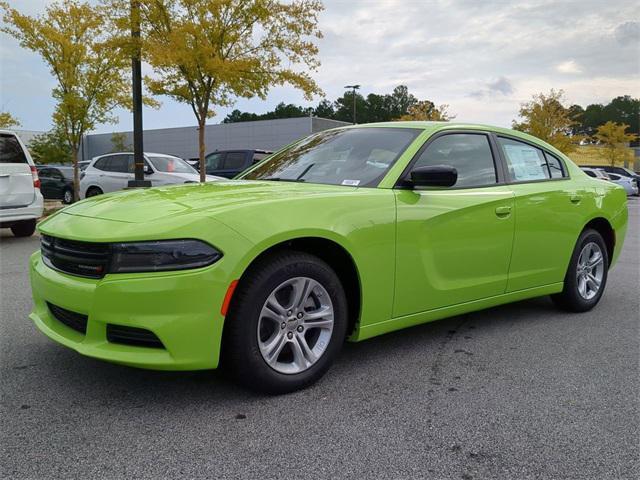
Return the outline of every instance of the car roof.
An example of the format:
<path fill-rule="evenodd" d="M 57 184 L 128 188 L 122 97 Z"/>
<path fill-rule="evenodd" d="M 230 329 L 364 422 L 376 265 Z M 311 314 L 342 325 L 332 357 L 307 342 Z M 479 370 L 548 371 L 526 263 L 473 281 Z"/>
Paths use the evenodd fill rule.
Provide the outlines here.
<path fill-rule="evenodd" d="M 380 127 L 389 128 L 407 128 L 420 129 L 434 133 L 438 131 L 453 130 L 471 130 L 488 131 L 521 139 L 525 141 L 546 149 L 560 156 L 566 157 L 567 156 L 551 145 L 536 137 L 520 131 L 507 128 L 483 124 L 459 122 L 429 121 L 395 121 L 391 122 L 385 122 L 361 124 L 339 127 L 335 130 L 343 129 Z"/>

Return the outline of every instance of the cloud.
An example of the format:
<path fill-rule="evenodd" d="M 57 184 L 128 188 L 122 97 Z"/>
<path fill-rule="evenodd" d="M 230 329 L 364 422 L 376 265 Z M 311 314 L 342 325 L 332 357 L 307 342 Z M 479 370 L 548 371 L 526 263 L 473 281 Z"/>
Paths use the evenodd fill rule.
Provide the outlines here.
<path fill-rule="evenodd" d="M 616 27 L 614 31 L 614 35 L 617 41 L 622 45 L 635 45 L 637 49 L 640 39 L 640 22 L 633 21 L 629 21 L 621 24 Z"/>
<path fill-rule="evenodd" d="M 514 89 L 512 84 L 505 76 L 500 77 L 494 81 L 488 82 L 484 88 L 477 90 L 472 91 L 469 96 L 476 98 L 481 98 L 499 95 L 507 96 L 513 93 Z"/>
<path fill-rule="evenodd" d="M 575 74 L 582 73 L 583 69 L 581 67 L 575 60 L 568 60 L 557 64 L 555 68 L 558 72 L 566 74 Z"/>
<path fill-rule="evenodd" d="M 640 68 L 638 50 L 640 27 L 637 17 L 637 0 L 619 0 L 612 2 L 597 0 L 531 0 L 516 2 L 500 0 L 432 0 L 419 2 L 402 0 L 324 0 L 325 10 L 320 16 L 320 28 L 326 36 L 319 41 L 321 68 L 311 74 L 331 100 L 340 96 L 348 84 L 362 84 L 361 93 L 389 93 L 397 84 L 406 84 L 413 95 L 440 104 L 447 103 L 460 121 L 474 121 L 508 126 L 517 115 L 519 104 L 530 99 L 534 93 L 548 92 L 550 88 L 564 89 L 570 103 L 606 102 L 618 95 L 640 96 Z M 11 99 L 9 106 L 21 119 L 25 128 L 44 129 L 49 127 L 53 102 L 50 97 L 51 81 L 35 83 L 29 78 L 52 79 L 34 54 L 25 54 L 13 40 L 0 34 L 3 62 L 0 77 L 4 102 Z M 290 86 L 273 88 L 265 101 L 257 99 L 240 99 L 231 108 L 218 108 L 212 122 L 218 122 L 233 108 L 261 113 L 274 108 L 281 101 L 308 105 L 318 102 L 306 102 L 301 94 Z M 158 110 L 145 110 L 144 124 L 147 129 L 196 124 L 192 112 L 187 106 L 162 97 L 163 106 Z M 131 115 L 122 110 L 119 126 L 103 126 L 97 130 L 108 132 L 131 126 Z M 36 11 L 46 0 L 25 0 L 20 4 L 31 4 L 30 11 Z"/>

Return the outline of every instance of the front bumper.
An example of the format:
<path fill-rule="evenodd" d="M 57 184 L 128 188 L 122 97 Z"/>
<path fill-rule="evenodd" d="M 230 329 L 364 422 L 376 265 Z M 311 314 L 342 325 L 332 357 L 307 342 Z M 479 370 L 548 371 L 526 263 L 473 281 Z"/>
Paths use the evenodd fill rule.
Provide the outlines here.
<path fill-rule="evenodd" d="M 34 301 L 34 307 L 30 317 L 41 331 L 55 341 L 73 349 L 84 355 L 112 362 L 136 367 L 163 370 L 192 370 L 217 368 L 224 317 L 219 313 L 228 284 L 228 274 L 217 264 L 201 269 L 176 272 L 108 275 L 99 280 L 78 277 L 59 272 L 44 264 L 39 251 L 30 258 L 30 275 Z M 107 324 L 145 329 L 155 334 L 166 348 L 153 348 L 108 342 L 106 333 Z M 48 303 L 88 317 L 85 335 L 59 321 L 50 311 Z"/>

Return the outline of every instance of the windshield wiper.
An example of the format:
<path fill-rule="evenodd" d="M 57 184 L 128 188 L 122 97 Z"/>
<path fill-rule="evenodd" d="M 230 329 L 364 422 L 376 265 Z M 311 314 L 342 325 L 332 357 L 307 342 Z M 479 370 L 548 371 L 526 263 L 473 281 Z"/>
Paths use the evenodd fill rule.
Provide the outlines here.
<path fill-rule="evenodd" d="M 305 180 L 303 179 L 288 178 L 274 177 L 268 177 L 261 180 L 273 181 L 292 182 L 305 182 Z"/>

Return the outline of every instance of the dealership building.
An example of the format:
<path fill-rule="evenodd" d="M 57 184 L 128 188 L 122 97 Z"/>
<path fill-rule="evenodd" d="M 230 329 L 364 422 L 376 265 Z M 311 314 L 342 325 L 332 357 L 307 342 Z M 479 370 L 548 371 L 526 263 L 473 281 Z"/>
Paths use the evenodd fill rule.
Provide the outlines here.
<path fill-rule="evenodd" d="M 205 125 L 206 154 L 217 150 L 240 149 L 257 149 L 274 151 L 296 140 L 317 132 L 332 128 L 348 125 L 348 123 L 316 117 L 300 117 L 292 118 Z M 185 127 L 144 130 L 144 151 L 148 152 L 169 154 L 188 159 L 198 159 L 198 128 L 194 127 Z M 114 151 L 113 133 L 91 134 L 86 136 L 81 151 L 84 160 Z M 133 145 L 133 132 L 119 132 L 124 135 L 124 145 Z"/>

